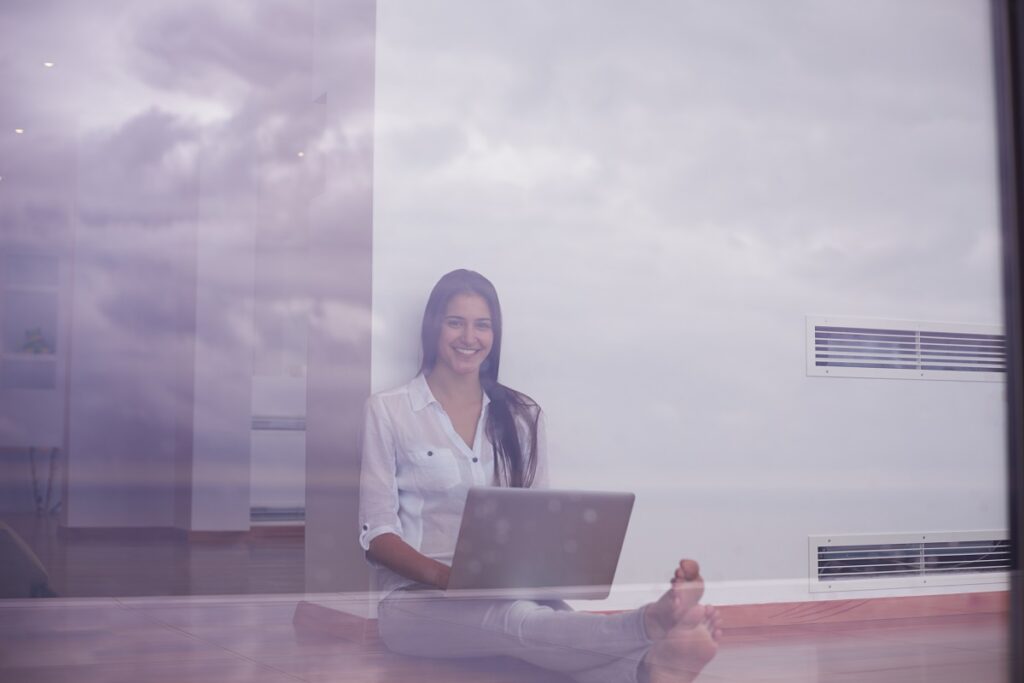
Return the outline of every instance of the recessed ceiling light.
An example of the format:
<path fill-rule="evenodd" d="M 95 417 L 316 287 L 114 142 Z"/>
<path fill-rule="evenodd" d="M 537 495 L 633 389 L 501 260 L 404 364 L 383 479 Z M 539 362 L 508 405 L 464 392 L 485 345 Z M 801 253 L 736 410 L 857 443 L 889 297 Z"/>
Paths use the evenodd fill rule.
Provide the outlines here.
<path fill-rule="evenodd" d="M 24 129 L 20 128 L 16 128 L 14 129 L 16 134 L 22 134 L 24 133 Z"/>
<path fill-rule="evenodd" d="M 43 61 L 43 66 L 47 68 L 51 68 L 55 66 L 55 63 L 51 61 Z"/>
<path fill-rule="evenodd" d="M 304 157 L 305 154 L 304 151 L 299 151 L 297 154 L 298 157 Z"/>

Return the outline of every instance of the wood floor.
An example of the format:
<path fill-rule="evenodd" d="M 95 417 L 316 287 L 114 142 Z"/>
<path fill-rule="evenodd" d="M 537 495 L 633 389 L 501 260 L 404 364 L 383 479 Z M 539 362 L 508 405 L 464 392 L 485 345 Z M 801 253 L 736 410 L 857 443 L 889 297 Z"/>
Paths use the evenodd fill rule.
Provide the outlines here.
<path fill-rule="evenodd" d="M 375 638 L 358 642 L 292 623 L 298 598 L 274 597 L 7 600 L 0 603 L 0 683 L 184 683 L 244 681 L 248 683 L 411 682 L 564 683 L 564 679 L 510 660 L 440 661 L 390 655 Z M 711 683 L 767 682 L 902 683 L 1003 683 L 1010 651 L 1005 613 L 967 615 L 809 625 L 730 629 L 717 656 L 699 680 Z"/>
<path fill-rule="evenodd" d="M 305 585 L 305 546 L 302 534 L 251 534 L 196 541 L 170 529 L 98 530 L 93 533 L 69 532 L 59 529 L 55 516 L 1 515 L 0 520 L 10 525 L 33 551 L 49 574 L 51 588 L 61 597 L 226 595 L 259 595 L 303 592 Z"/>
<path fill-rule="evenodd" d="M 325 619 L 315 610 L 295 622 L 305 576 L 302 535 L 240 538 L 207 543 L 152 533 L 77 537 L 58 534 L 52 518 L 27 516 L 10 520 L 48 568 L 54 588 L 65 598 L 39 600 L 0 600 L 0 683 L 135 683 L 268 682 L 564 683 L 568 680 L 512 660 L 443 661 L 403 657 L 387 652 L 376 636 L 373 621 Z M 1020 653 L 1008 643 L 1004 593 L 945 596 L 941 602 L 911 598 L 819 604 L 798 609 L 772 605 L 727 608 L 731 622 L 719 654 L 699 679 L 711 683 L 769 682 L 886 683 L 1004 683 L 1009 657 Z M 331 597 L 365 614 L 365 597 Z M 158 594 L 172 597 L 130 597 Z"/>

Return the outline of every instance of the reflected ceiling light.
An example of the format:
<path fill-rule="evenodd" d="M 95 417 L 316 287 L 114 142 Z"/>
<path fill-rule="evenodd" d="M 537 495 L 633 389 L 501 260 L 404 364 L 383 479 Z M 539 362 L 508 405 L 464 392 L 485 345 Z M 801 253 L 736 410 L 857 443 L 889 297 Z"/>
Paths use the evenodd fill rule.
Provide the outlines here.
<path fill-rule="evenodd" d="M 51 68 L 55 66 L 55 63 L 51 61 L 43 61 L 43 66 L 47 68 Z"/>
<path fill-rule="evenodd" d="M 301 158 L 305 155 L 304 151 L 299 151 L 297 154 L 297 156 Z"/>
<path fill-rule="evenodd" d="M 24 133 L 24 129 L 20 128 L 15 128 L 14 130 L 16 134 L 22 134 Z"/>

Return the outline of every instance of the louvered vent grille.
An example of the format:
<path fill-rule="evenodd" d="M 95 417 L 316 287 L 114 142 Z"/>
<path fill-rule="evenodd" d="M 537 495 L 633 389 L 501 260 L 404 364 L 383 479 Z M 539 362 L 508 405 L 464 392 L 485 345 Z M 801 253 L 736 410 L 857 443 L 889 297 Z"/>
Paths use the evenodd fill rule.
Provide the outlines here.
<path fill-rule="evenodd" d="M 808 347 L 808 374 L 822 376 L 891 377 L 907 378 L 999 380 L 1005 378 L 1006 366 L 1005 336 L 996 328 L 979 326 L 917 323 L 910 322 L 887 324 L 819 318 L 807 318 Z"/>
<path fill-rule="evenodd" d="M 860 546 L 821 547 L 818 551 L 818 579 L 829 581 L 910 575 L 915 576 L 948 573 L 1007 571 L 1010 566 L 1009 542 L 1004 540 L 980 540 L 982 541 L 891 544 Z"/>
<path fill-rule="evenodd" d="M 840 590 L 903 586 L 946 585 L 981 583 L 1003 580 L 1010 568 L 1011 548 L 1005 532 L 1001 531 L 982 532 L 954 532 L 923 534 L 831 536 L 810 537 L 812 590 Z"/>
<path fill-rule="evenodd" d="M 257 431 L 305 431 L 306 427 L 306 418 L 302 416 L 297 417 L 293 416 L 253 416 L 251 420 L 251 429 Z"/>

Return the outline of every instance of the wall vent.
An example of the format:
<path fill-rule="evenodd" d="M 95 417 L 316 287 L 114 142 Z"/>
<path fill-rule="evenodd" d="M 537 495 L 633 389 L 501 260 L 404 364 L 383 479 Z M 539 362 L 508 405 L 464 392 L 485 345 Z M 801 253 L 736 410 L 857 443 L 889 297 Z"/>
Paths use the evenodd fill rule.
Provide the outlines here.
<path fill-rule="evenodd" d="M 296 417 L 292 416 L 280 416 L 258 415 L 251 418 L 251 429 L 257 431 L 304 431 L 306 428 L 306 418 L 303 416 Z"/>
<path fill-rule="evenodd" d="M 1006 340 L 1001 327 L 978 325 L 824 317 L 806 317 L 807 376 L 815 376 L 954 380 L 969 381 L 1004 381 L 1006 372 Z"/>
<path fill-rule="evenodd" d="M 1010 545 L 1006 530 L 989 531 L 887 534 L 826 535 L 809 537 L 810 591 L 817 592 L 913 587 L 964 585 L 1006 582 L 1010 565 Z"/>

